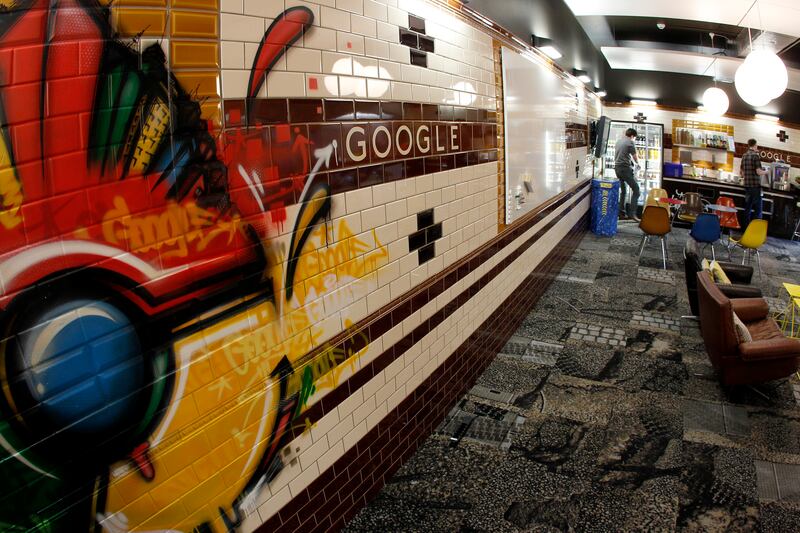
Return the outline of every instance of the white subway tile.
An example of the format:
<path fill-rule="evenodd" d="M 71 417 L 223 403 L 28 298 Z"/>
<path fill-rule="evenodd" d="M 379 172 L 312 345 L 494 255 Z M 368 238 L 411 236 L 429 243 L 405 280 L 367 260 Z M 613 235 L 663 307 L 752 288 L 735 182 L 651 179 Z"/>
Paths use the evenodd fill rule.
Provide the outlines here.
<path fill-rule="evenodd" d="M 221 65 L 222 69 L 245 69 L 244 43 L 231 41 L 222 41 L 220 49 L 221 51 Z"/>
<path fill-rule="evenodd" d="M 364 0 L 363 7 L 363 12 L 364 16 L 380 21 L 386 21 L 388 16 L 388 11 L 386 5 L 372 0 Z"/>
<path fill-rule="evenodd" d="M 338 77 L 330 75 L 310 74 L 306 74 L 306 90 L 307 96 L 312 97 L 339 96 L 338 81 Z"/>
<path fill-rule="evenodd" d="M 336 0 L 336 5 L 337 9 L 348 11 L 352 13 L 363 14 L 363 0 Z"/>
<path fill-rule="evenodd" d="M 353 74 L 352 59 L 351 55 L 332 52 L 322 51 L 322 68 L 325 73 L 351 76 Z"/>
<path fill-rule="evenodd" d="M 397 8 L 391 7 L 387 7 L 387 19 L 389 23 L 407 29 L 409 21 L 408 12 Z"/>
<path fill-rule="evenodd" d="M 348 12 L 323 6 L 321 10 L 321 25 L 324 27 L 346 32 L 350 32 L 350 13 Z"/>
<path fill-rule="evenodd" d="M 339 81 L 340 97 L 348 97 L 367 98 L 367 87 L 365 78 L 359 78 L 343 76 L 339 76 Z"/>
<path fill-rule="evenodd" d="M 243 14 L 243 0 L 221 0 L 220 9 L 221 13 L 228 13 Z"/>
<path fill-rule="evenodd" d="M 399 42 L 399 31 L 398 26 L 382 22 L 376 22 L 377 37 L 378 39 L 386 41 L 390 43 L 395 43 Z"/>
<path fill-rule="evenodd" d="M 389 50 L 389 46 L 387 42 L 381 40 L 370 38 L 365 38 L 365 53 L 367 56 L 384 59 L 388 59 L 390 54 Z"/>
<path fill-rule="evenodd" d="M 304 47 L 313 49 L 335 51 L 336 49 L 336 30 L 333 29 L 314 26 L 307 31 L 303 38 Z"/>
<path fill-rule="evenodd" d="M 317 72 L 321 72 L 321 54 L 320 50 L 292 47 L 287 50 L 286 57 L 286 65 L 288 71 L 307 72 L 312 73 Z"/>
<path fill-rule="evenodd" d="M 220 14 L 220 36 L 222 40 L 239 41 L 246 41 L 258 43 L 262 40 L 265 30 L 264 19 L 257 17 L 248 16 L 225 13 Z"/>
<path fill-rule="evenodd" d="M 352 54 L 363 55 L 365 50 L 364 37 L 362 36 L 340 31 L 341 32 L 337 32 L 337 50 L 340 52 L 344 52 Z"/>

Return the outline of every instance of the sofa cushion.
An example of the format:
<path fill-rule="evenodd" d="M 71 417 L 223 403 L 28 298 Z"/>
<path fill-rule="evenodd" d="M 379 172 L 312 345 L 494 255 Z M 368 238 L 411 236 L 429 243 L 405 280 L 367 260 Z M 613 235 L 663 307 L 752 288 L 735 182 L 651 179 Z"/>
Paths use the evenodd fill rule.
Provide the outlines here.
<path fill-rule="evenodd" d="M 739 343 L 743 343 L 752 342 L 753 338 L 747 327 L 735 312 L 733 314 L 734 328 L 738 337 Z"/>
<path fill-rule="evenodd" d="M 775 321 L 769 317 L 755 322 L 751 322 L 746 326 L 753 340 L 759 340 L 782 339 L 785 337 Z"/>

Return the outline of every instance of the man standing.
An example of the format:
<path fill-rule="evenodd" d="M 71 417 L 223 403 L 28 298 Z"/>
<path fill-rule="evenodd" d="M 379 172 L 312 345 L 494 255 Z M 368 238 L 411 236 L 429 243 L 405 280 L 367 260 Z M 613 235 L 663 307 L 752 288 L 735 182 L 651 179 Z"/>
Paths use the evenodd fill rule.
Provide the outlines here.
<path fill-rule="evenodd" d="M 741 173 L 743 178 L 745 190 L 745 206 L 743 218 L 743 228 L 746 228 L 750 221 L 755 218 L 759 219 L 762 218 L 762 202 L 761 177 L 767 174 L 766 170 L 762 169 L 756 139 L 750 139 L 748 143 L 749 150 L 743 155 L 741 162 Z M 756 214 L 754 218 L 752 212 L 755 208 Z"/>
<path fill-rule="evenodd" d="M 630 128 L 625 131 L 625 136 L 617 141 L 615 149 L 615 172 L 617 177 L 620 181 L 620 205 L 621 217 L 628 217 L 638 222 L 640 218 L 636 217 L 638 201 L 640 193 L 640 188 L 634 176 L 634 163 L 637 167 L 639 163 L 634 142 L 637 135 L 636 129 Z M 626 185 L 630 186 L 632 192 L 630 204 L 626 206 L 625 202 L 626 198 Z"/>

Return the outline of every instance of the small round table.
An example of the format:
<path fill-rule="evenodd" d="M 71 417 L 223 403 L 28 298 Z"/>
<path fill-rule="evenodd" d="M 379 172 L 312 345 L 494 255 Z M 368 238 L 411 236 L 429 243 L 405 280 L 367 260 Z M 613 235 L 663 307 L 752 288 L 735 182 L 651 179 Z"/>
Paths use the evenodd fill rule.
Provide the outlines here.
<path fill-rule="evenodd" d="M 733 213 L 737 212 L 737 208 L 729 206 L 717 204 L 710 204 L 705 207 L 711 210 L 720 212 L 725 213 Z"/>
<path fill-rule="evenodd" d="M 671 217 L 670 224 L 672 224 L 677 216 L 678 208 L 683 205 L 687 203 L 686 201 L 674 198 L 665 197 L 661 197 L 656 200 L 660 203 L 664 203 L 676 208 L 673 212 Z"/>

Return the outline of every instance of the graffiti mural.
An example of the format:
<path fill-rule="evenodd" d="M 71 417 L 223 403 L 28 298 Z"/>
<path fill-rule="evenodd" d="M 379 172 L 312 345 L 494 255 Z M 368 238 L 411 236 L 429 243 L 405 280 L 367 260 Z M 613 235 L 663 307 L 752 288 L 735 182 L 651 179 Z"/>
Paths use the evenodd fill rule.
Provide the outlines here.
<path fill-rule="evenodd" d="M 355 234 L 344 222 L 330 223 L 331 197 L 328 183 L 315 177 L 336 162 L 338 142 L 316 147 L 286 124 L 221 132 L 201 116 L 201 103 L 170 71 L 161 43 L 140 47 L 115 35 L 108 7 L 94 0 L 17 0 L 3 3 L 0 12 L 0 278 L 0 476 L 4 481 L 0 520 L 0 531 L 235 531 L 283 466 L 280 454 L 313 396 L 333 387 L 369 344 L 366 338 L 354 338 L 347 350 L 323 344 L 333 333 L 322 319 L 347 307 L 376 288 L 374 272 L 389 259 L 376 234 Z M 313 24 L 313 13 L 303 6 L 285 10 L 269 27 L 255 56 L 247 91 L 250 108 L 276 62 Z M 317 357 L 302 359 L 316 348 Z"/>

